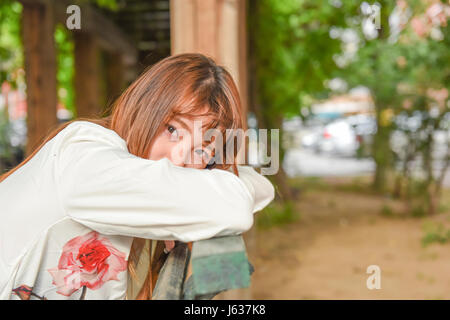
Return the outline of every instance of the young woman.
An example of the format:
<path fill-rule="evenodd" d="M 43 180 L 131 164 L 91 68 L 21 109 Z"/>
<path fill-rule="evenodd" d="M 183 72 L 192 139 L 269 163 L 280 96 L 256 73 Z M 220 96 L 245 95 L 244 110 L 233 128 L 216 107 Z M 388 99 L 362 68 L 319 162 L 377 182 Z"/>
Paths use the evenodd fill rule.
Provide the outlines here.
<path fill-rule="evenodd" d="M 141 239 L 165 240 L 168 249 L 172 248 L 174 240 L 189 242 L 218 236 L 238 234 L 246 231 L 252 226 L 254 213 L 268 205 L 274 199 L 274 189 L 270 181 L 250 167 L 216 161 L 229 157 L 227 144 L 231 141 L 224 130 L 245 128 L 237 89 L 229 73 L 209 58 L 199 54 L 181 54 L 166 58 L 147 70 L 123 92 L 113 105 L 111 116 L 99 119 L 79 119 L 64 124 L 49 135 L 41 145 L 17 167 L 0 177 L 0 299 L 125 299 L 128 273 L 133 270 L 133 251 Z M 215 145 L 215 139 L 206 146 L 205 141 L 192 138 L 197 134 L 202 137 L 206 129 L 218 129 L 225 143 Z M 232 158 L 236 159 L 238 149 L 233 148 Z M 196 126 L 194 121 L 201 121 L 201 126 Z"/>

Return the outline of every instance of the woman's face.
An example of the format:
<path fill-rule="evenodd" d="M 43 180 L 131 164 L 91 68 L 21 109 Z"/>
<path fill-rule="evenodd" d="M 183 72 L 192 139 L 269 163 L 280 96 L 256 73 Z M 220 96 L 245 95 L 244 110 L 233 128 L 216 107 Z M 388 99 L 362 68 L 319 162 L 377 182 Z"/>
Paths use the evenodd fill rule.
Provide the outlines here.
<path fill-rule="evenodd" d="M 158 160 L 163 158 L 167 158 L 174 164 L 178 166 L 204 169 L 214 155 L 214 142 L 204 139 L 205 128 L 202 127 L 211 121 L 210 116 L 199 116 L 194 118 L 190 118 L 182 116 L 177 116 L 165 124 L 165 125 L 155 138 L 153 145 L 150 151 L 148 159 L 153 160 Z M 214 136 L 212 140 L 214 141 Z"/>

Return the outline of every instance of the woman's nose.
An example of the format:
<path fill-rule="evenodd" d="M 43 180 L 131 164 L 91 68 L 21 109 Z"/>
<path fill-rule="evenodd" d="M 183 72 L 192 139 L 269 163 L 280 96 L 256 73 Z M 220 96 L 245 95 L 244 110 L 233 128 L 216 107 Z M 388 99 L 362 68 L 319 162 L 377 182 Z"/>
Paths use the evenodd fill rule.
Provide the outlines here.
<path fill-rule="evenodd" d="M 186 137 L 182 137 L 178 142 L 170 151 L 168 157 L 171 161 L 175 165 L 183 167 L 187 166 L 190 162 L 190 157 L 189 159 L 190 151 L 190 142 L 188 138 Z"/>
<path fill-rule="evenodd" d="M 175 165 L 183 167 L 196 168 L 200 169 L 205 167 L 205 164 L 201 160 L 200 156 L 196 155 L 195 148 L 190 145 L 192 144 L 184 143 L 179 143 L 172 151 L 170 155 L 170 159 Z"/>
<path fill-rule="evenodd" d="M 196 154 L 195 150 L 203 148 L 202 144 L 203 138 L 202 140 L 201 132 L 197 133 L 199 135 L 196 140 L 187 130 L 180 130 L 177 144 L 173 147 L 170 153 L 169 158 L 175 165 L 184 167 L 203 168 L 206 166 L 202 161 L 202 157 Z"/>
<path fill-rule="evenodd" d="M 170 153 L 169 158 L 173 164 L 179 166 L 184 167 L 186 163 L 186 156 L 187 152 L 181 143 L 180 143 L 172 149 Z"/>

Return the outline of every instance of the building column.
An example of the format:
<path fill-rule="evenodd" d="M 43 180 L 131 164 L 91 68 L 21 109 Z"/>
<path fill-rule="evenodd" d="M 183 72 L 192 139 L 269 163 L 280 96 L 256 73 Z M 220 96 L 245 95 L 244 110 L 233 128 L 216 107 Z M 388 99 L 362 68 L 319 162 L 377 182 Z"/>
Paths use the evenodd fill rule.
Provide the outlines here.
<path fill-rule="evenodd" d="M 28 3 L 23 3 L 22 25 L 27 92 L 27 142 L 25 154 L 27 156 L 32 153 L 37 146 L 42 142 L 45 137 L 57 124 L 57 93 L 56 70 L 56 56 L 54 40 L 54 19 L 51 5 Z"/>
<path fill-rule="evenodd" d="M 93 35 L 85 32 L 74 32 L 75 55 L 75 74 L 74 78 L 75 84 L 75 102 L 77 114 L 76 117 L 93 117 L 100 116 L 103 110 L 102 105 L 102 97 L 100 87 L 101 76 L 100 61 L 100 51 L 97 41 Z"/>
<path fill-rule="evenodd" d="M 224 66 L 231 74 L 239 89 L 244 116 L 246 116 L 247 109 L 247 65 L 246 42 L 246 0 L 170 0 L 171 24 L 171 53 L 174 54 L 190 52 L 198 52 L 210 56 L 219 64 Z"/>
<path fill-rule="evenodd" d="M 126 83 L 125 82 L 124 68 L 123 57 L 118 53 L 111 53 L 105 52 L 105 64 L 106 70 L 105 74 L 106 78 L 106 104 L 109 105 L 120 95 L 125 88 Z"/>

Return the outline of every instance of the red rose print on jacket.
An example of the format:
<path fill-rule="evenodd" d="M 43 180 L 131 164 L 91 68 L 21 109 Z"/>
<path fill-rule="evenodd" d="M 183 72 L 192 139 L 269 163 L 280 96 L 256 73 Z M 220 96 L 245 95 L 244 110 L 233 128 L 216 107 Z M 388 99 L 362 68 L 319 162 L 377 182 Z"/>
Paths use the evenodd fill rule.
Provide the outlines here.
<path fill-rule="evenodd" d="M 57 267 L 48 270 L 53 278 L 53 284 L 58 287 L 57 293 L 67 296 L 69 296 L 79 289 L 83 287 L 82 300 L 86 291 L 86 287 L 93 290 L 99 289 L 104 283 L 110 280 L 118 280 L 117 276 L 120 272 L 125 271 L 127 267 L 127 263 L 125 259 L 125 254 L 115 249 L 107 238 L 100 236 L 97 232 L 93 231 L 87 234 L 73 238 L 64 245 L 62 254 Z"/>

